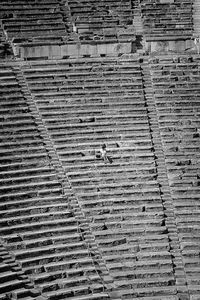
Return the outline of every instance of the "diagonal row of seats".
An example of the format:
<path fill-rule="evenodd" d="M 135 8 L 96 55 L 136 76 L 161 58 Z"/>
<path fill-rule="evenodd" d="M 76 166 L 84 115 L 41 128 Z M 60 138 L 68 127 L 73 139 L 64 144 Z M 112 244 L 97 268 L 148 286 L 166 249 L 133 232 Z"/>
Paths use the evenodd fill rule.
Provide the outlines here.
<path fill-rule="evenodd" d="M 1 65 L 0 72 L 0 97 L 1 101 L 0 136 L 1 141 L 0 146 L 0 178 L 1 182 L 0 191 L 0 236 L 5 248 L 14 260 L 12 267 L 17 263 L 22 269 L 24 274 L 33 282 L 35 287 L 44 295 L 48 294 L 48 299 L 71 299 L 79 297 L 79 299 L 108 299 L 107 295 L 104 291 L 105 288 L 94 264 L 92 256 L 79 228 L 78 221 L 70 205 L 71 191 L 63 193 L 62 187 L 45 146 L 39 130 L 33 118 L 12 67 Z M 12 284 L 19 290 L 18 299 L 29 297 L 22 291 L 21 282 L 11 278 L 15 275 L 3 273 L 1 278 L 0 289 L 0 299 L 5 299 L 4 277 L 10 279 L 9 288 L 12 292 Z M 3 262 L 0 270 L 7 272 Z"/>
<path fill-rule="evenodd" d="M 55 147 L 79 203 L 87 218 L 100 250 L 117 288 L 124 299 L 132 299 L 136 297 L 140 299 L 177 299 L 175 281 L 169 244 L 168 231 L 165 225 L 165 217 L 157 177 L 157 172 L 149 125 L 144 93 L 141 68 L 137 59 L 133 55 L 120 58 L 86 59 L 23 63 L 23 71 L 35 102 Z M 103 143 L 107 146 L 108 156 L 112 159 L 112 163 L 106 163 L 99 156 L 99 151 Z"/>
<path fill-rule="evenodd" d="M 199 94 L 200 88 L 200 61 L 198 56 L 183 56 L 168 56 L 170 57 L 161 56 L 150 60 L 152 79 L 161 135 L 162 135 L 162 140 L 171 192 L 173 201 L 181 248 L 189 291 L 193 300 L 199 299 L 200 288 L 200 263 L 199 258 L 200 236 L 199 231 L 200 209 L 199 201 L 200 195 L 200 130 L 200 99 Z"/>

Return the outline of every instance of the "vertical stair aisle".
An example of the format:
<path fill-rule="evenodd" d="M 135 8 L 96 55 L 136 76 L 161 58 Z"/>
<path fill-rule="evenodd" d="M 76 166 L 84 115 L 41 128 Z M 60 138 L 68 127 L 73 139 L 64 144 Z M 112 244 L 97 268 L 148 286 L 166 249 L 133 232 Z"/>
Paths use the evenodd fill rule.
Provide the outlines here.
<path fill-rule="evenodd" d="M 200 155 L 199 157 L 200 141 L 199 94 L 197 90 L 199 87 L 200 74 L 199 76 L 200 64 L 199 55 L 195 55 L 181 54 L 177 55 L 159 55 L 149 58 L 149 67 L 151 71 L 151 79 L 153 88 L 155 109 L 157 114 L 158 126 L 161 136 L 162 147 L 164 156 L 171 196 L 170 200 L 173 209 L 175 230 L 178 246 L 176 254 L 179 255 L 179 261 L 180 267 L 177 285 L 183 284 L 182 291 L 185 286 L 185 291 L 189 290 L 190 300 L 195 300 L 199 299 L 200 291 L 200 266 L 199 253 L 200 241 L 199 224 L 200 208 L 199 204 L 200 190 L 200 182 L 199 169 Z"/>
<path fill-rule="evenodd" d="M 181 248 L 180 239 L 178 233 L 177 223 L 173 201 L 171 194 L 165 160 L 164 146 L 162 142 L 162 138 L 159 127 L 157 107 L 155 102 L 150 70 L 148 58 L 145 58 L 142 64 L 142 68 L 146 101 L 149 118 L 149 125 L 151 129 L 152 139 L 157 164 L 158 180 L 160 188 L 163 206 L 165 217 L 165 222 L 168 232 L 169 244 L 173 267 L 174 276 L 176 281 L 177 293 L 179 299 L 190 299 L 184 267 L 183 258 L 181 252 Z"/>

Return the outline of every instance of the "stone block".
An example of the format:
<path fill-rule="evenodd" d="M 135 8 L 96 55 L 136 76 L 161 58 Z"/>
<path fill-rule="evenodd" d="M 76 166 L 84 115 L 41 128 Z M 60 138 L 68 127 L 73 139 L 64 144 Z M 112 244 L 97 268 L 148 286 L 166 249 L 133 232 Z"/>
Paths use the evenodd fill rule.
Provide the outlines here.
<path fill-rule="evenodd" d="M 52 59 L 57 59 L 55 58 L 60 59 L 61 57 L 61 46 L 57 45 L 50 45 L 49 48 L 49 58 Z"/>
<path fill-rule="evenodd" d="M 160 3 L 163 4 L 170 3 L 174 3 L 174 0 L 160 0 Z"/>

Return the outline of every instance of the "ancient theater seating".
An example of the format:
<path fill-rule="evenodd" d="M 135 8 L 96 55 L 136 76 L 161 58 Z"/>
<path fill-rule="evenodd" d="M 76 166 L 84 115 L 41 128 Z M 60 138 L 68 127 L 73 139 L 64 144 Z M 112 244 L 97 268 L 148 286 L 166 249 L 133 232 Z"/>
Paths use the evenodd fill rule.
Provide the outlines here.
<path fill-rule="evenodd" d="M 12 256 L 7 250 L 1 242 L 0 247 L 0 259 L 1 257 L 0 266 L 1 277 L 0 292 L 0 299 L 5 299 L 5 294 L 8 298 L 6 299 L 35 299 L 38 295 L 39 297 L 40 293 L 39 291 L 35 289 L 33 284 L 28 277 L 24 272 L 20 266 L 20 265 L 16 263 L 15 258 L 12 257 Z"/>
<path fill-rule="evenodd" d="M 9 0 L 4 0 L 0 5 L 2 22 L 4 29 L 7 33 L 9 39 L 13 39 L 17 42 L 35 42 L 39 41 L 44 43 L 48 39 L 49 42 L 59 41 L 61 37 L 67 35 L 67 29 L 64 22 L 59 2 L 55 0 L 49 1 L 44 0 L 37 2 L 33 0 L 27 2 L 23 0 L 14 2 Z"/>
<path fill-rule="evenodd" d="M 141 0 L 141 6 L 143 18 L 145 35 L 148 41 L 157 40 L 174 40 L 182 38 L 186 39 L 191 37 L 193 30 L 192 10 L 192 6 L 193 2 L 190 0 L 164 0 L 160 1 L 152 0 L 154 1 L 146 0 Z"/>
<path fill-rule="evenodd" d="M 131 52 L 132 42 L 135 42 L 135 35 L 136 31 L 133 26 L 134 10 L 135 7 L 130 0 L 122 1 L 75 1 L 43 0 L 38 2 L 34 0 L 28 1 L 21 0 L 13 3 L 11 0 L 5 0 L 0 5 L 0 16 L 2 20 L 3 29 L 12 44 L 16 56 L 27 58 L 58 58 L 72 56 L 76 53 L 79 57 L 97 52 L 93 49 L 98 45 L 97 51 L 100 55 L 108 52 L 127 53 Z"/>
<path fill-rule="evenodd" d="M 120 59 L 112 58 L 100 58 L 44 62 L 34 62 L 24 63 L 22 68 L 29 87 L 42 118 L 44 121 L 72 187 L 88 220 L 110 274 L 114 279 L 116 287 L 126 300 L 135 297 L 145 297 L 153 295 L 164 300 L 167 294 L 170 299 L 176 299 L 176 290 L 168 239 L 159 188 L 145 101 L 140 63 L 134 56 L 126 56 Z M 103 142 L 107 144 L 108 152 L 113 160 L 112 164 L 106 164 L 101 160 L 96 159 L 95 152 L 99 150 Z"/>
<path fill-rule="evenodd" d="M 166 161 L 167 172 L 173 201 L 182 253 L 185 271 L 188 283 L 188 287 L 193 299 L 198 299 L 199 295 L 200 277 L 199 252 L 200 240 L 199 228 L 200 212 L 199 200 L 200 194 L 199 186 L 200 186 L 199 161 L 200 115 L 200 99 L 199 95 L 200 87 L 200 61 L 198 56 L 189 56 L 183 55 L 181 56 L 164 56 L 156 57 L 150 61 L 153 85 L 153 89 L 158 113 L 159 124 Z"/>
<path fill-rule="evenodd" d="M 132 1 L 128 0 L 124 1 L 96 1 L 98 0 L 90 1 L 92 0 L 87 1 L 83 0 L 79 1 L 70 0 L 68 3 L 73 25 L 74 24 L 76 31 L 80 36 L 81 40 L 87 39 L 102 40 L 108 41 L 109 40 L 117 40 L 121 41 L 130 39 L 134 37 L 134 33 L 133 26 L 127 33 L 127 26 L 132 25 L 133 13 L 133 5 Z"/>
<path fill-rule="evenodd" d="M 199 34 L 199 3 L 188 0 L 1 0 L 0 6 L 0 300 L 200 300 L 200 203 L 200 167 L 199 163 L 200 133 L 200 59 L 194 44 L 194 36 Z M 109 162 L 103 160 L 99 152 L 105 143 Z M 5 53 L 12 47 L 13 53 Z"/>
<path fill-rule="evenodd" d="M 107 299 L 102 282 L 91 257 L 86 243 L 82 236 L 76 217 L 68 204 L 71 192 L 63 194 L 62 187 L 46 149 L 35 121 L 31 114 L 24 95 L 16 77 L 16 71 L 12 66 L 1 65 L 0 72 L 1 121 L 0 134 L 1 139 L 0 154 L 0 176 L 1 180 L 0 193 L 0 235 L 4 248 L 0 249 L 0 268 L 2 272 L 0 287 L 0 299 L 4 299 L 6 291 L 14 292 L 16 299 L 32 299 L 39 290 L 38 294 L 48 294 L 49 299 L 63 299 L 70 296 L 77 295 L 82 299 Z M 31 279 L 33 287 L 28 283 Z"/>

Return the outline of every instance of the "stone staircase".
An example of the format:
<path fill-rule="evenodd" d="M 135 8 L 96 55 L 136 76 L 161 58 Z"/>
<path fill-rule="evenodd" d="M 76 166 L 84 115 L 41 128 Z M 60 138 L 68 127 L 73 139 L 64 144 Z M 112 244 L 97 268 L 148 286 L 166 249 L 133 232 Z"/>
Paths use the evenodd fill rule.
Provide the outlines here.
<path fill-rule="evenodd" d="M 7 297 L 6 299 L 24 299 L 28 300 L 35 299 L 46 299 L 40 296 L 40 291 L 36 289 L 35 290 L 34 284 L 33 284 L 17 262 L 16 263 L 15 257 L 8 252 L 2 241 L 0 245 L 0 268 L 1 276 L 0 295 L 0 299 L 5 299 L 5 297 Z"/>
<path fill-rule="evenodd" d="M 174 214 L 175 209 L 169 184 L 169 178 L 167 177 L 168 171 L 166 165 L 164 149 L 165 148 L 163 144 L 159 121 L 159 114 L 154 96 L 154 92 L 151 73 L 150 63 L 148 58 L 145 58 L 142 66 L 144 77 L 144 81 L 146 93 L 146 99 L 147 107 L 149 118 L 149 125 L 152 131 L 152 139 L 154 147 L 157 164 L 158 180 L 161 192 L 162 197 L 163 209 L 165 213 L 165 219 L 164 221 L 167 227 L 169 235 L 169 239 L 170 251 L 172 258 L 172 262 L 177 289 L 177 293 L 181 299 L 182 298 L 189 299 L 189 292 L 187 288 L 187 281 L 185 272 L 184 267 L 183 258 L 181 250 L 181 241 L 178 233 L 177 222 L 175 212 Z"/>
<path fill-rule="evenodd" d="M 178 56 L 163 56 L 165 55 L 150 60 L 150 65 L 154 96 L 161 138 L 171 195 L 175 220 L 177 228 L 177 236 L 179 241 L 184 271 L 181 282 L 187 282 L 187 288 L 190 295 L 190 299 L 199 299 L 199 267 L 198 263 L 199 235 L 197 230 L 199 222 L 199 208 L 198 204 L 199 194 L 199 117 L 199 97 L 198 93 L 199 85 L 199 71 L 200 65 L 199 56 L 192 56 L 186 55 Z M 194 244 L 191 241 L 193 236 L 195 240 Z"/>

